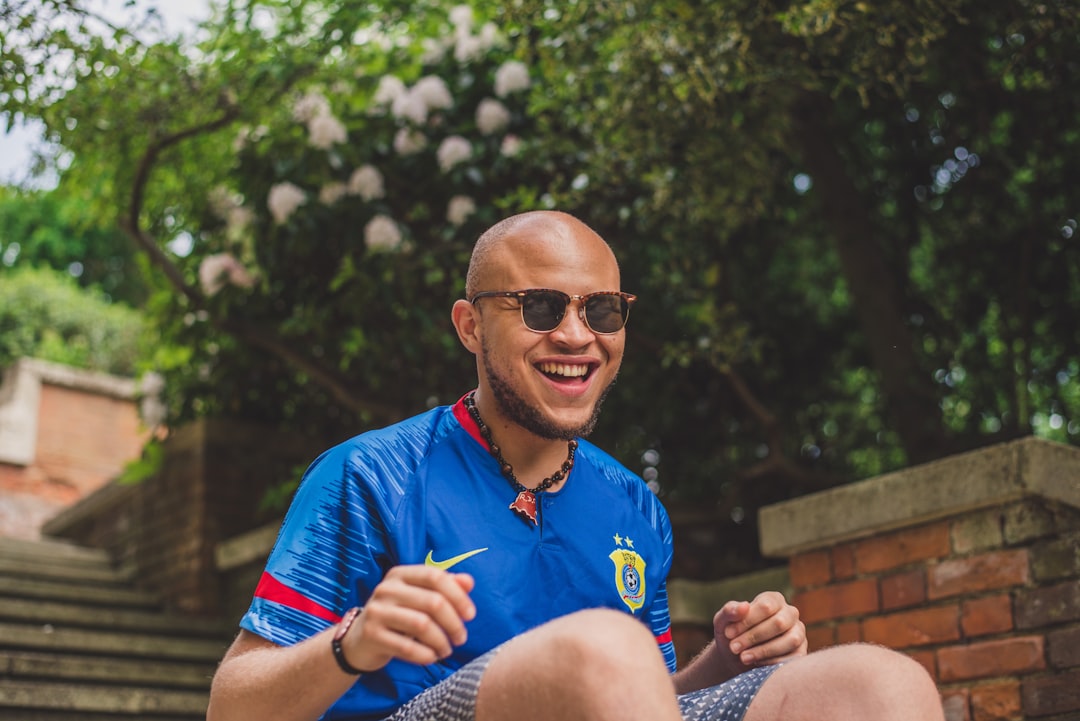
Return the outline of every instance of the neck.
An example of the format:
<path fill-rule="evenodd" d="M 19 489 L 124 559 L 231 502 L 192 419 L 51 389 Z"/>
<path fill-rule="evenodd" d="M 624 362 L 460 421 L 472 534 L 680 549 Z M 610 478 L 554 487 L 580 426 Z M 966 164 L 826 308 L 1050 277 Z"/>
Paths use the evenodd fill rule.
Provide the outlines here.
<path fill-rule="evenodd" d="M 473 397 L 482 423 L 486 427 L 491 439 L 498 448 L 503 459 L 513 467 L 513 474 L 524 487 L 533 488 L 561 468 L 568 456 L 568 441 L 543 438 L 507 419 L 498 412 L 494 398 L 478 389 Z M 550 491 L 558 490 L 567 481 L 563 479 L 551 485 Z"/>

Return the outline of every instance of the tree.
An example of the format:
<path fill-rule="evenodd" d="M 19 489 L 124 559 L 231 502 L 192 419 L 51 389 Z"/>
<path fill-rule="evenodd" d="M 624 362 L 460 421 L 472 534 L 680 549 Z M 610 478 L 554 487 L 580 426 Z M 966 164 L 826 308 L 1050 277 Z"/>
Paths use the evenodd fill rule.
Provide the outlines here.
<path fill-rule="evenodd" d="M 74 159 L 62 177 L 68 187 L 91 188 L 103 215 L 114 217 L 150 260 L 166 287 L 148 305 L 170 342 L 161 346 L 153 364 L 168 375 L 174 424 L 205 413 L 272 419 L 332 437 L 400 417 L 460 391 L 472 373 L 446 321 L 450 301 L 462 292 L 464 270 L 475 235 L 509 208 L 534 206 L 536 194 L 525 184 L 550 172 L 551 160 L 511 159 L 529 145 L 529 120 L 522 113 L 529 70 L 511 62 L 507 39 L 464 7 L 414 4 L 406 8 L 382 8 L 354 3 L 251 2 L 224 5 L 193 47 L 175 39 L 144 43 L 124 28 L 82 37 L 43 34 L 53 63 L 66 58 L 72 86 L 36 95 L 16 107 L 43 118 L 53 137 Z M 61 3 L 56 12 L 78 12 L 78 6 Z M 25 20 L 35 28 L 42 22 L 40 14 Z"/>
<path fill-rule="evenodd" d="M 66 272 L 76 278 L 81 287 L 96 287 L 110 299 L 134 306 L 142 305 L 148 294 L 144 268 L 130 240 L 115 225 L 104 227 L 86 206 L 85 200 L 64 195 L 63 190 L 44 191 L 38 190 L 29 191 L 12 188 L 0 188 L 0 275 L 9 269 L 29 266 L 47 267 Z"/>
<path fill-rule="evenodd" d="M 527 59 L 543 71 L 544 97 L 535 97 L 532 109 L 575 131 L 569 141 L 586 150 L 587 196 L 565 186 L 552 192 L 561 204 L 588 209 L 589 217 L 623 238 L 635 286 L 648 300 L 635 310 L 634 330 L 653 334 L 648 343 L 665 370 L 645 385 L 668 396 L 620 394 L 618 416 L 652 419 L 642 428 L 664 460 L 663 477 L 675 497 L 695 502 L 718 497 L 720 513 L 743 517 L 762 503 L 1031 432 L 1073 443 L 1080 437 L 1077 295 L 1080 255 L 1075 243 L 1077 134 L 1071 124 L 1076 99 L 1078 13 L 1072 5 L 940 3 L 725 3 L 706 7 L 679 2 L 569 5 L 538 0 L 514 5 L 514 18 L 530 27 Z"/>
<path fill-rule="evenodd" d="M 39 116 L 74 159 L 63 182 L 91 189 L 101 214 L 119 219 L 166 285 L 148 304 L 166 337 L 153 363 L 168 375 L 173 423 L 206 413 L 272 419 L 331 440 L 462 393 L 473 374 L 446 321 L 474 237 L 495 218 L 523 208 L 556 206 L 579 213 L 614 243 L 627 288 L 643 296 L 631 319 L 628 361 L 596 438 L 652 481 L 676 511 L 692 505 L 708 526 L 688 533 L 687 572 L 709 574 L 756 564 L 754 509 L 768 502 L 1033 430 L 1066 441 L 1080 434 L 1075 205 L 1070 193 L 1078 140 L 1068 120 L 1076 100 L 1077 15 L 1070 6 L 813 2 L 771 5 L 741 1 L 702 7 L 675 0 L 570 5 L 539 0 L 475 7 L 477 19 L 436 3 L 226 2 L 195 45 L 169 39 L 143 42 L 125 28 L 89 36 L 40 30 L 52 11 L 77 14 L 77 6 L 54 0 L 26 20 L 31 45 L 70 70 L 48 92 L 6 73 L 4 110 Z M 508 68 L 533 85 L 497 93 Z M 33 57 L 5 46 L 0 60 L 22 69 Z M 494 18 L 506 44 L 497 44 L 482 17 Z"/>

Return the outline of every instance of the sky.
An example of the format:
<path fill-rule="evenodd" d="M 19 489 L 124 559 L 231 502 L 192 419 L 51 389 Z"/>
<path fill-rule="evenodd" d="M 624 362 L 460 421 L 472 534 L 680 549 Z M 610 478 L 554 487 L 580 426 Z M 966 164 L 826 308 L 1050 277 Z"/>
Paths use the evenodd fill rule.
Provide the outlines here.
<path fill-rule="evenodd" d="M 162 17 L 168 32 L 184 32 L 191 28 L 195 22 L 208 16 L 210 0 L 118 0 L 85 0 L 84 5 L 90 10 L 101 14 L 114 22 L 123 23 L 124 19 L 140 14 L 150 7 L 154 7 Z M 0 119 L 0 184 L 20 184 L 28 178 L 33 148 L 43 145 L 40 126 L 34 125 L 29 126 L 17 124 L 11 128 L 6 128 L 4 119 Z"/>

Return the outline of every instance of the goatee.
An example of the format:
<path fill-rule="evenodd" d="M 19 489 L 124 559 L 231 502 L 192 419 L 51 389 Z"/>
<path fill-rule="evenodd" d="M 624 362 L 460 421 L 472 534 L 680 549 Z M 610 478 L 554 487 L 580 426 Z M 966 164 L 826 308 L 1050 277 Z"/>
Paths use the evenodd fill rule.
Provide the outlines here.
<path fill-rule="evenodd" d="M 597 423 L 602 405 L 614 382 L 615 378 L 604 388 L 593 407 L 589 418 L 580 426 L 560 426 L 545 416 L 536 408 L 528 403 L 494 368 L 490 363 L 487 348 L 483 348 L 483 361 L 488 381 L 500 413 L 506 418 L 539 437 L 549 440 L 561 440 L 568 441 L 578 437 L 587 437 L 594 429 Z"/>

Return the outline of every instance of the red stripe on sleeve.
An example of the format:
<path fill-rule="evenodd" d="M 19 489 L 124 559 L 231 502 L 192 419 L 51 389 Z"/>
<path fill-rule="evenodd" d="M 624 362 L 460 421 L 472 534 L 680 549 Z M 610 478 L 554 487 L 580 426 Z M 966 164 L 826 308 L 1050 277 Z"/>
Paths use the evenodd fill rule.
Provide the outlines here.
<path fill-rule="evenodd" d="M 285 585 L 268 573 L 264 571 L 254 592 L 254 596 L 286 606 L 335 623 L 341 620 L 341 616 L 306 597 L 293 589 Z"/>
<path fill-rule="evenodd" d="M 661 634 L 655 637 L 658 645 L 663 645 L 672 642 L 672 634 L 670 628 L 668 630 Z"/>

